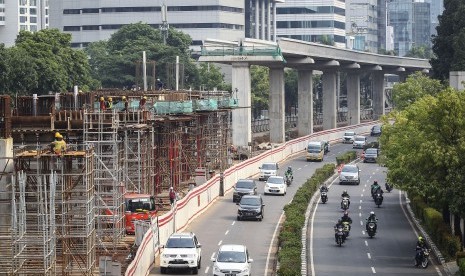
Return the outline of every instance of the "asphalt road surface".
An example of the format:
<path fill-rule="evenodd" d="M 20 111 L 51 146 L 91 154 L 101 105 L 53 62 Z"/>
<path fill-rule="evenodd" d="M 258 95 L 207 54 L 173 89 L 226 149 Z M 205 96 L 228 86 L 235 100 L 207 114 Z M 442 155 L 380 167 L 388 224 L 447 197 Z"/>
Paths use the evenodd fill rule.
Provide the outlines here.
<path fill-rule="evenodd" d="M 326 205 L 319 204 L 315 214 L 314 232 L 313 251 L 313 263 L 309 264 L 314 270 L 317 275 L 368 275 L 375 273 L 389 275 L 410 275 L 414 274 L 431 275 L 437 275 L 435 268 L 431 267 L 425 270 L 413 267 L 413 258 L 415 241 L 416 237 L 399 204 L 399 192 L 395 190 L 386 196 L 381 208 L 376 208 L 369 195 L 369 185 L 376 176 L 380 184 L 384 184 L 384 174 L 381 167 L 375 164 L 360 164 L 362 179 L 361 186 L 344 186 L 351 196 L 351 216 L 354 220 L 351 235 L 342 248 L 336 247 L 334 240 L 333 226 L 342 213 L 339 206 L 342 189 L 339 185 L 333 185 L 329 192 L 329 201 Z M 266 271 L 271 269 L 272 264 L 269 258 L 272 243 L 277 237 L 277 225 L 283 214 L 283 208 L 293 197 L 297 189 L 314 173 L 315 169 L 322 167 L 326 162 L 335 162 L 335 157 L 352 148 L 349 144 L 334 144 L 323 162 L 306 162 L 304 154 L 297 156 L 293 159 L 280 164 L 279 175 L 283 175 L 288 166 L 292 166 L 294 173 L 294 182 L 288 187 L 286 196 L 263 195 L 264 184 L 263 180 L 258 182 L 258 190 L 263 196 L 265 204 L 265 212 L 263 221 L 236 221 L 237 205 L 232 202 L 232 192 L 228 192 L 225 196 L 216 201 L 211 207 L 191 223 L 185 231 L 196 233 L 199 241 L 202 245 L 202 260 L 199 275 L 212 275 L 212 264 L 211 260 L 221 244 L 242 244 L 246 245 L 253 260 L 251 275 L 267 275 Z M 362 227 L 360 223 L 373 208 L 379 216 L 378 235 L 372 240 L 362 233 Z M 175 271 L 169 270 L 167 275 L 188 275 L 189 271 Z M 160 269 L 158 265 L 148 275 L 160 275 Z M 367 184 L 368 189 L 363 185 Z"/>

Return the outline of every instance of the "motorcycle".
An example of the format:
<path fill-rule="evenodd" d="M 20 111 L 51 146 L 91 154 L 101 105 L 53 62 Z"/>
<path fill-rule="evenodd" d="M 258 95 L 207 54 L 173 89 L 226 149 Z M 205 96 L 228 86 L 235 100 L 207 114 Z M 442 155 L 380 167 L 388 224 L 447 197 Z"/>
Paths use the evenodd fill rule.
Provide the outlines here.
<path fill-rule="evenodd" d="M 290 186 L 292 182 L 291 176 L 287 175 L 285 177 L 285 181 L 287 186 Z"/>
<path fill-rule="evenodd" d="M 385 184 L 385 188 L 387 192 L 391 192 L 393 188 L 387 181 Z"/>
<path fill-rule="evenodd" d="M 431 250 L 430 249 L 422 248 L 416 250 L 420 252 L 417 252 L 415 259 L 415 266 L 420 266 L 425 269 L 428 267 L 429 263 L 429 255 Z"/>
<path fill-rule="evenodd" d="M 376 232 L 376 223 L 373 221 L 369 221 L 367 227 L 367 232 L 370 238 L 373 238 L 375 236 Z"/>
<path fill-rule="evenodd" d="M 341 202 L 341 209 L 346 210 L 349 208 L 349 198 L 345 197 L 344 197 Z"/>
<path fill-rule="evenodd" d="M 321 200 L 323 203 L 324 204 L 326 203 L 328 199 L 327 194 L 327 192 L 321 192 Z"/>
<path fill-rule="evenodd" d="M 345 241 L 345 235 L 343 231 L 343 227 L 341 226 L 340 226 L 335 230 L 336 234 L 336 241 L 337 245 L 342 246 L 342 245 Z"/>
<path fill-rule="evenodd" d="M 346 239 L 349 235 L 350 231 L 350 223 L 348 222 L 343 222 L 344 227 L 343 228 L 343 232 L 345 236 Z"/>
<path fill-rule="evenodd" d="M 383 196 L 379 193 L 377 193 L 375 197 L 375 203 L 378 207 L 379 208 L 383 201 Z"/>

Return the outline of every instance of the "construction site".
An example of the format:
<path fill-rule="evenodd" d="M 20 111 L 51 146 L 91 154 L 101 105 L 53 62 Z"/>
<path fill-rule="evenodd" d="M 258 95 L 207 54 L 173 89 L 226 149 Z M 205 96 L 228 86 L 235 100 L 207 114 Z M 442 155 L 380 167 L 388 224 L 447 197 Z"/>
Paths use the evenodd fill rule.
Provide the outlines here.
<path fill-rule="evenodd" d="M 224 170 L 230 165 L 231 123 L 231 113 L 239 101 L 230 92 L 210 91 L 161 91 L 103 90 L 85 93 L 79 92 L 38 96 L 0 97 L 0 274 L 13 275 L 99 275 L 99 258 L 106 257 L 121 262 L 123 274 L 128 257 L 133 249 L 134 235 L 130 235 L 125 217 L 127 205 L 135 202 L 124 198 L 128 193 L 146 195 L 152 199 L 139 208 L 145 212 L 152 210 L 159 214 L 170 209 L 168 191 L 171 186 L 181 195 L 197 184 L 196 179 L 208 179 L 211 174 Z M 57 154 L 50 145 L 58 131 L 66 143 L 66 150 Z M 106 100 L 112 97 L 113 107 L 102 109 L 98 103 L 101 96 Z"/>

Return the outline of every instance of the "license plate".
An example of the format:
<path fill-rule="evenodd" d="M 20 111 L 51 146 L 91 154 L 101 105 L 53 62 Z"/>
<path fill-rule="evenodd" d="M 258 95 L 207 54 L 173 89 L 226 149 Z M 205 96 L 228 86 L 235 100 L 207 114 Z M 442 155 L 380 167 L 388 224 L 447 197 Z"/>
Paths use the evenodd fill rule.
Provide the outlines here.
<path fill-rule="evenodd" d="M 236 276 L 236 274 L 225 274 L 225 276 Z"/>

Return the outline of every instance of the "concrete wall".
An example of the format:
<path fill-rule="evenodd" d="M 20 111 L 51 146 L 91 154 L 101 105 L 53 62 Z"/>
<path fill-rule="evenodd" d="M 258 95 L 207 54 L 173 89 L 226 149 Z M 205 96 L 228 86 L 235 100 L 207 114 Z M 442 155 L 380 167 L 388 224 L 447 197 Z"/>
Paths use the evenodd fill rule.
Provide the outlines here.
<path fill-rule="evenodd" d="M 8 191 L 7 187 L 11 184 L 11 176 L 7 174 L 12 172 L 14 167 L 13 164 L 13 141 L 12 137 L 7 139 L 0 139 L 0 202 L 3 202 L 9 200 L 9 196 L 8 193 L 3 193 Z M 11 218 L 8 216 L 0 216 L 0 227 L 9 226 L 11 225 Z M 11 214 L 11 208 L 9 204 L 0 204 L 0 214 Z"/>
<path fill-rule="evenodd" d="M 451 71 L 449 74 L 449 78 L 450 86 L 458 90 L 464 90 L 465 88 L 464 81 L 465 83 L 465 71 Z"/>

